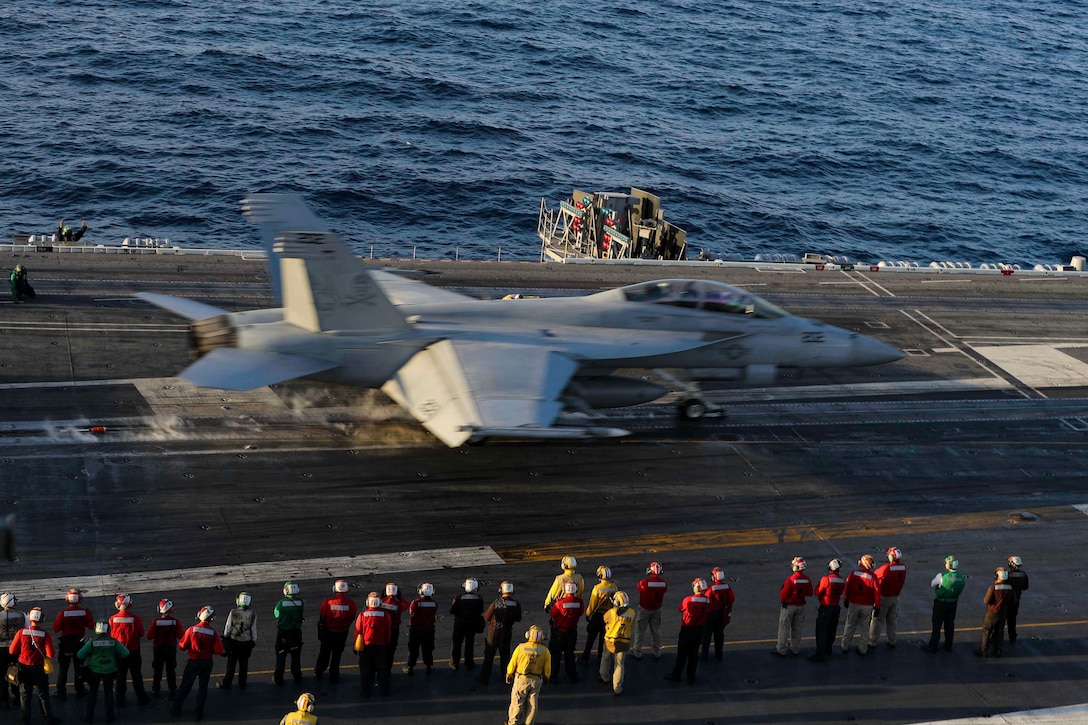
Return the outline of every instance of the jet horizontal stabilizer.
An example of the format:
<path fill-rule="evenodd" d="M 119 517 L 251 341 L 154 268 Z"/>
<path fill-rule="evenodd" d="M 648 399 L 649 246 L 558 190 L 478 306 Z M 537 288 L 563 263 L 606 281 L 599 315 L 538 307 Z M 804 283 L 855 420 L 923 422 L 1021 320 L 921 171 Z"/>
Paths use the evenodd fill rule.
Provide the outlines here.
<path fill-rule="evenodd" d="M 249 390 L 340 367 L 338 363 L 295 355 L 231 348 L 220 348 L 211 351 L 181 373 L 179 377 L 197 386 L 240 391 Z"/>
<path fill-rule="evenodd" d="M 227 315 L 227 311 L 216 307 L 192 300 L 173 296 L 154 293 L 138 293 L 136 297 L 168 311 L 190 320 L 200 320 L 221 315 Z"/>

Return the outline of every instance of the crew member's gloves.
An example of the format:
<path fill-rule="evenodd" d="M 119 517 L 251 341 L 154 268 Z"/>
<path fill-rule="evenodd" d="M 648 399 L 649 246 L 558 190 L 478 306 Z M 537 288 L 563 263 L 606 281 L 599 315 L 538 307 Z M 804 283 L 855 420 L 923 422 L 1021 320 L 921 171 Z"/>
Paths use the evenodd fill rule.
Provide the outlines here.
<path fill-rule="evenodd" d="M 507 674 L 506 679 L 507 684 L 513 684 L 515 678 L 514 674 Z"/>

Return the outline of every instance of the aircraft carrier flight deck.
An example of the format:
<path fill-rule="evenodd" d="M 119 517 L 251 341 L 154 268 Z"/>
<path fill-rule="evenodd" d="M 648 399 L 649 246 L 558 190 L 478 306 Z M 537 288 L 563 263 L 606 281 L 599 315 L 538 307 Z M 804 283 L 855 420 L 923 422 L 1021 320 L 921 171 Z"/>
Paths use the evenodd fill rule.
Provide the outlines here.
<path fill-rule="evenodd" d="M 239 590 L 252 592 L 260 632 L 247 691 L 211 689 L 206 722 L 278 721 L 302 691 L 314 692 L 321 722 L 452 723 L 504 722 L 510 690 L 495 673 L 487 687 L 448 665 L 451 619 L 445 611 L 466 576 L 478 577 L 485 602 L 507 578 L 527 611 L 521 628 L 548 623 L 541 604 L 564 555 L 575 555 L 590 587 L 598 565 L 609 565 L 621 589 L 632 593 L 650 560 L 662 561 L 670 587 L 664 606 L 664 657 L 629 661 L 624 693 L 617 697 L 585 667 L 580 682 L 544 686 L 537 723 L 915 723 L 1088 703 L 1088 565 L 1088 279 L 1075 276 L 884 274 L 867 270 L 623 266 L 374 260 L 375 266 L 417 271 L 424 282 L 480 297 L 579 295 L 664 276 L 712 279 L 745 288 L 792 313 L 863 333 L 906 352 L 898 362 L 867 368 L 781 372 L 773 384 L 749 388 L 726 380 L 704 383 L 705 396 L 725 413 L 689 423 L 675 415 L 676 393 L 648 405 L 601 411 L 599 424 L 631 431 L 625 438 L 585 441 L 506 441 L 449 450 L 379 392 L 297 381 L 244 393 L 194 388 L 173 376 L 189 364 L 188 322 L 133 297 L 142 291 L 178 295 L 231 311 L 274 306 L 264 260 L 241 255 L 61 254 L 0 251 L 0 268 L 23 263 L 39 296 L 21 305 L 0 300 L 0 453 L 3 511 L 15 514 L 16 561 L 3 564 L 3 588 L 16 592 L 24 609 L 40 604 L 51 623 L 69 586 L 81 586 L 96 618 L 113 614 L 113 595 L 125 590 L 147 623 L 159 598 L 170 597 L 186 627 L 203 604 L 215 606 L 219 629 Z M 881 642 L 867 657 L 836 654 L 825 664 L 771 656 L 779 615 L 778 593 L 794 556 L 803 556 L 817 579 L 831 557 L 843 558 L 847 572 L 867 552 L 881 561 L 888 546 L 901 547 L 908 572 L 894 651 Z M 351 651 L 340 685 L 314 679 L 317 610 L 336 578 L 347 578 L 357 601 L 393 580 L 410 599 L 421 581 L 433 582 L 440 605 L 434 675 L 402 675 L 407 639 L 403 626 L 389 697 L 362 701 Z M 724 568 L 737 595 L 722 662 L 700 662 L 695 685 L 665 681 L 675 653 L 680 601 L 715 565 Z M 976 659 L 986 589 L 997 567 L 1015 553 L 1032 579 L 1020 609 L 1020 639 L 998 659 Z M 298 581 L 307 604 L 302 684 L 273 685 L 274 604 L 288 579 Z M 929 583 L 952 553 L 969 581 L 960 600 L 953 653 L 926 654 L 932 599 Z M 171 722 L 169 703 L 163 698 L 119 710 L 121 722 Z M 56 712 L 69 721 L 83 720 L 82 702 L 69 695 Z M 812 654 L 815 605 L 810 603 L 801 655 Z M 150 646 L 144 643 L 144 679 L 150 679 Z M 194 692 L 181 718 L 192 719 Z"/>

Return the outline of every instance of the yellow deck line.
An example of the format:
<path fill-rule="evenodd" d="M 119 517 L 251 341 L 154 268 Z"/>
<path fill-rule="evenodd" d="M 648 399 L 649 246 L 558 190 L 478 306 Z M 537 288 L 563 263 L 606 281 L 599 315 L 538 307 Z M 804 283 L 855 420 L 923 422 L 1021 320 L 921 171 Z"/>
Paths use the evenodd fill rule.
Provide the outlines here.
<path fill-rule="evenodd" d="M 525 547 L 495 548 L 506 564 L 552 560 L 573 552 L 582 557 L 620 556 L 671 551 L 683 551 L 768 545 L 869 537 L 885 537 L 1036 525 L 1046 523 L 1084 521 L 1086 516 L 1071 506 L 1057 506 L 1030 510 L 1038 517 L 1038 521 L 1020 521 L 1011 516 L 1009 510 L 875 520 L 861 520 L 772 528 L 760 528 L 733 530 L 708 530 L 688 532 L 665 532 L 608 539 L 547 542 Z"/>

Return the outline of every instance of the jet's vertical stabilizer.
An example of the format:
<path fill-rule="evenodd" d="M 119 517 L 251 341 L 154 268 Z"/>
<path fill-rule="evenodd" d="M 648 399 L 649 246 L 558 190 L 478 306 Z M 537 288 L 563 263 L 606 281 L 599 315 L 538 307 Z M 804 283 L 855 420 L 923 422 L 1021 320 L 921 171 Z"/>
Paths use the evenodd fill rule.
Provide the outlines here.
<path fill-rule="evenodd" d="M 403 332 L 407 329 L 407 323 L 365 268 L 337 234 L 329 232 L 309 232 L 287 231 L 276 237 L 273 254 L 279 258 L 285 321 L 309 331 Z"/>
<path fill-rule="evenodd" d="M 280 266 L 274 252 L 275 241 L 283 232 L 293 230 L 304 230 L 314 232 L 323 232 L 330 231 L 325 223 L 311 212 L 299 196 L 292 194 L 255 193 L 242 201 L 242 214 L 261 228 L 262 246 L 268 256 L 268 264 L 271 283 L 278 303 L 283 304 L 282 288 L 280 274 Z"/>

